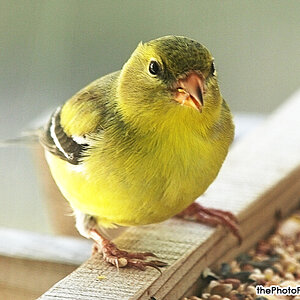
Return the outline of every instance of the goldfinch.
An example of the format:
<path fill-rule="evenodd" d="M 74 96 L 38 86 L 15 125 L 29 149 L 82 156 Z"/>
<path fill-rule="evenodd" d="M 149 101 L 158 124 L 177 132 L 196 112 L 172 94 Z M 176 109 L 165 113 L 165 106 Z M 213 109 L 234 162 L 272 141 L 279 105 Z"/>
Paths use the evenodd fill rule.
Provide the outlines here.
<path fill-rule="evenodd" d="M 102 252 L 104 260 L 118 267 L 132 267 L 143 269 L 147 266 L 158 267 L 164 266 L 164 262 L 148 259 L 153 253 L 129 253 L 120 249 L 101 234 L 101 227 L 126 226 L 135 226 L 160 222 L 176 215 L 190 218 L 213 225 L 224 224 L 240 239 L 239 233 L 235 218 L 231 213 L 202 207 L 194 202 L 196 198 L 203 194 L 216 177 L 225 158 L 234 135 L 234 127 L 231 113 L 219 90 L 213 56 L 205 47 L 196 41 L 181 36 L 167 36 L 144 43 L 140 43 L 121 70 L 99 78 L 81 90 L 55 111 L 40 137 L 52 175 L 62 193 L 73 209 L 76 219 L 76 227 L 82 235 L 95 241 L 97 250 Z"/>

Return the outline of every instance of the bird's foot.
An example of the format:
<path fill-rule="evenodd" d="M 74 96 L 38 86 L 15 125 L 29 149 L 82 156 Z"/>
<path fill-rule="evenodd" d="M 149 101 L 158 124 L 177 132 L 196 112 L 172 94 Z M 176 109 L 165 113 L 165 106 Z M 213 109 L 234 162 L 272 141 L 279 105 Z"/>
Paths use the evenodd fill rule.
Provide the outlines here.
<path fill-rule="evenodd" d="M 242 240 L 238 226 L 238 221 L 236 217 L 230 212 L 217 209 L 210 208 L 206 208 L 195 202 L 194 202 L 183 211 L 176 216 L 182 218 L 191 220 L 212 226 L 222 225 L 227 227 L 237 238 L 241 245 Z"/>
<path fill-rule="evenodd" d="M 100 252 L 103 255 L 103 259 L 118 268 L 126 267 L 137 268 L 135 269 L 145 270 L 147 266 L 152 267 L 156 269 L 160 272 L 162 271 L 159 268 L 167 266 L 167 264 L 161 261 L 157 260 L 153 260 L 147 261 L 146 259 L 149 257 L 156 257 L 156 255 L 150 252 L 141 252 L 131 253 L 120 249 L 113 243 L 107 239 L 101 236 L 96 230 L 91 230 L 91 237 L 94 239 L 95 243 L 93 247 L 93 254 Z"/>

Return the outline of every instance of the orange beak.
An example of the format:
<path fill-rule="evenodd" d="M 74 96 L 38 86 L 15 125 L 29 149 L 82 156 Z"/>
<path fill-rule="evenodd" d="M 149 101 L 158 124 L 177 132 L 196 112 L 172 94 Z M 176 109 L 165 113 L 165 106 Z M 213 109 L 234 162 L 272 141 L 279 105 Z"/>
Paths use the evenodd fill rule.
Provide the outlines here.
<path fill-rule="evenodd" d="M 173 99 L 182 105 L 188 106 L 198 110 L 200 112 L 202 112 L 202 108 L 204 104 L 203 101 L 203 94 L 205 93 L 204 84 L 204 77 L 200 74 L 194 72 L 190 72 L 185 78 L 178 80 L 176 86 L 175 99 Z"/>

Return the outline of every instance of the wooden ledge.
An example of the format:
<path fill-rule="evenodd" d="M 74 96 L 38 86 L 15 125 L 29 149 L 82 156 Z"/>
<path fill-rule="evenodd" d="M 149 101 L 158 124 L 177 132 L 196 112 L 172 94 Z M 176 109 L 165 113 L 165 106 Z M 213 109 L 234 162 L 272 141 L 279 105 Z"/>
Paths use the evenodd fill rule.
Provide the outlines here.
<path fill-rule="evenodd" d="M 33 299 L 38 297 L 53 284 L 66 276 L 76 269 L 80 264 L 86 260 L 91 252 L 91 241 L 80 238 L 52 236 L 14 229 L 4 228 L 0 228 L 0 266 L 1 270 L 0 275 L 0 299 L 16 299 L 21 300 Z"/>
<path fill-rule="evenodd" d="M 299 205 L 300 191 L 300 93 L 297 93 L 274 113 L 269 119 L 247 136 L 239 140 L 232 148 L 217 179 L 211 186 L 205 195 L 199 199 L 203 205 L 230 210 L 239 217 L 244 243 L 238 248 L 236 239 L 222 228 L 214 229 L 196 223 L 179 220 L 174 218 L 160 224 L 130 228 L 114 241 L 122 248 L 135 251 L 150 251 L 156 253 L 160 259 L 169 263 L 168 267 L 162 270 L 162 274 L 153 269 L 149 268 L 144 272 L 136 270 L 124 269 L 117 270 L 101 260 L 101 256 L 93 256 L 75 271 L 52 287 L 40 299 L 169 299 L 178 299 L 191 289 L 199 277 L 204 268 L 231 259 L 239 252 L 246 250 L 271 230 L 275 223 L 275 216 L 279 211 L 284 216 Z"/>

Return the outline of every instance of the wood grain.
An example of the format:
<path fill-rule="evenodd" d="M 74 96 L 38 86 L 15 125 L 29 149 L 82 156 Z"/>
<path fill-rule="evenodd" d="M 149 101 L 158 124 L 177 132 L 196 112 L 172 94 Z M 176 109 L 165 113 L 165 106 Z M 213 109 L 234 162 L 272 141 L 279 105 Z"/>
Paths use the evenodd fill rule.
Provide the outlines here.
<path fill-rule="evenodd" d="M 280 211 L 284 216 L 299 205 L 300 187 L 300 93 L 297 93 L 276 111 L 269 119 L 247 136 L 234 144 L 222 169 L 217 179 L 199 200 L 203 205 L 230 210 L 238 216 L 244 241 L 241 247 L 238 247 L 236 239 L 222 228 L 213 229 L 203 225 L 180 220 L 174 218 L 160 224 L 130 228 L 114 241 L 122 248 L 137 251 L 150 251 L 156 253 L 160 259 L 168 262 L 169 266 L 160 273 L 150 268 L 143 272 L 136 270 L 122 269 L 118 271 L 113 267 L 103 262 L 100 255 L 92 257 L 74 272 L 55 285 L 39 299 L 149 299 L 153 296 L 157 299 L 178 299 L 191 289 L 204 268 L 233 258 L 238 252 L 246 250 L 271 230 L 275 223 L 275 216 Z M 103 275 L 106 279 L 99 280 L 98 275 Z"/>
<path fill-rule="evenodd" d="M 13 229 L 5 228 L 0 228 L 0 290 L 0 299 L 34 299 L 41 295 L 55 283 L 63 278 L 78 267 L 80 264 L 86 260 L 91 252 L 91 242 L 83 238 L 63 237 L 57 237 Z"/>

